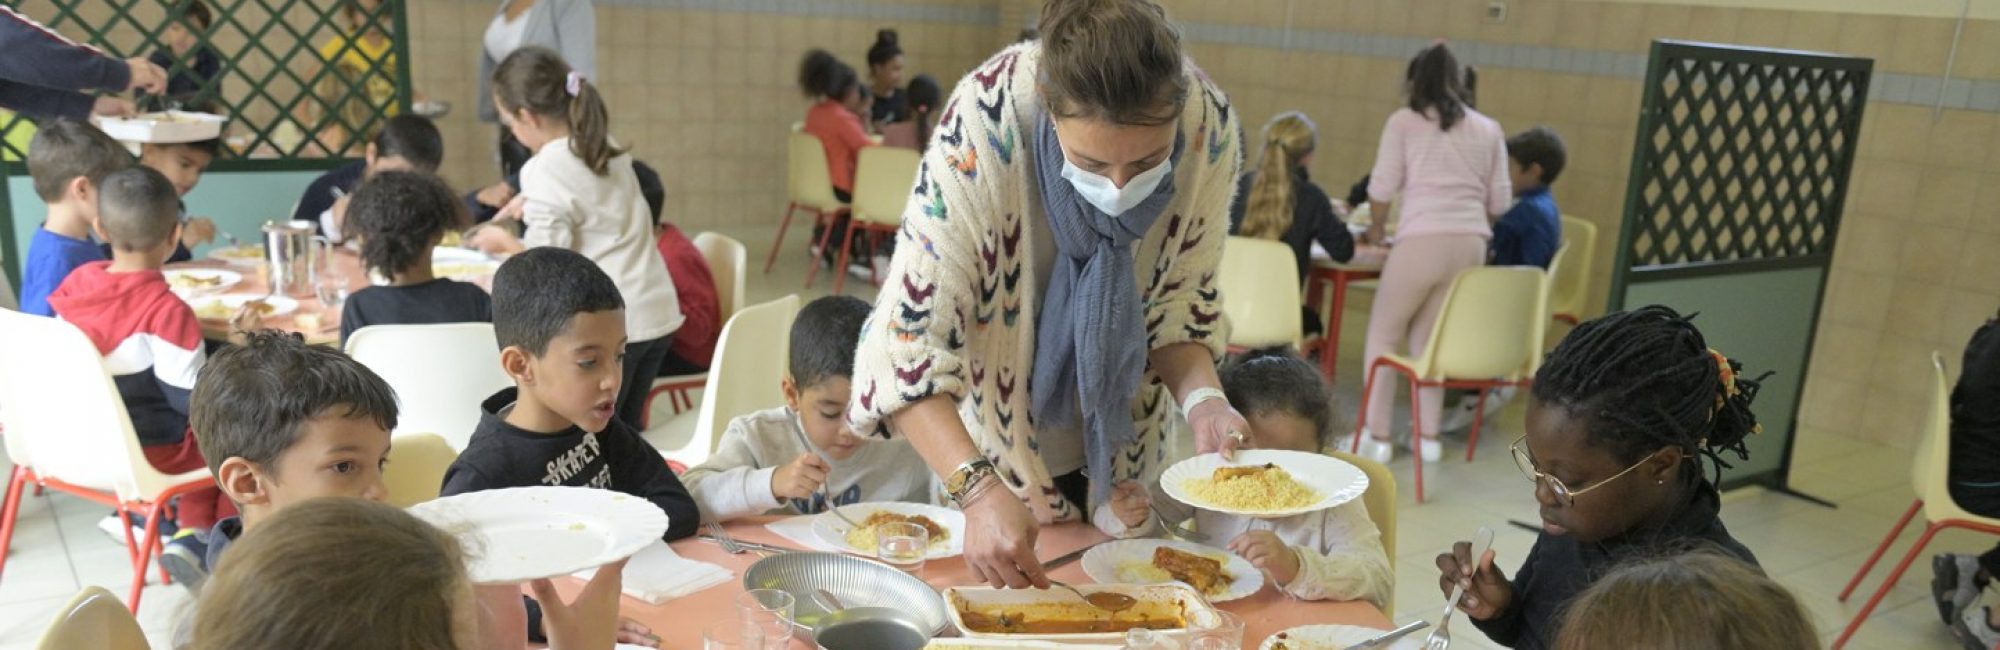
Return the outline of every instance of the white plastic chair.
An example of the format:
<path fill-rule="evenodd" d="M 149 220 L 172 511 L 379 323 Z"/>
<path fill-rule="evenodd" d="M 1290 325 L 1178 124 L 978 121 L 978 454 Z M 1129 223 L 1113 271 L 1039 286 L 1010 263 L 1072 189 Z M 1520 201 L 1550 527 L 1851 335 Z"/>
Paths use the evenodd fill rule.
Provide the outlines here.
<path fill-rule="evenodd" d="M 142 541 L 133 539 L 130 526 L 121 526 L 127 537 L 127 550 L 134 572 L 128 608 L 136 613 L 145 580 L 145 572 L 162 546 L 158 533 L 171 499 L 215 484 L 207 468 L 167 476 L 154 468 L 144 455 L 123 402 L 94 345 L 74 326 L 55 319 L 0 309 L 0 396 L 7 448 L 15 465 L 0 513 L 0 570 L 4 570 L 5 555 L 27 484 L 57 489 L 115 508 L 122 522 L 127 513 L 141 515 L 146 522 Z M 171 581 L 161 569 L 162 582 Z"/>
<path fill-rule="evenodd" d="M 1301 317 L 1301 294 L 1295 258 L 1290 247 L 1278 241 L 1232 236 L 1226 240 L 1217 280 L 1229 326 L 1229 346 L 1233 349 L 1254 349 L 1278 346 L 1295 346 L 1303 336 Z"/>
<path fill-rule="evenodd" d="M 1482 424 L 1485 398 L 1493 387 L 1530 384 L 1542 347 L 1546 318 L 1545 271 L 1534 267 L 1474 267 L 1455 276 L 1422 354 L 1414 359 L 1395 353 L 1386 354 L 1370 363 L 1355 431 L 1365 431 L 1371 387 L 1385 367 L 1408 376 L 1411 395 L 1411 448 L 1418 448 L 1422 422 L 1417 392 L 1424 387 L 1466 388 L 1477 389 L 1480 397 L 1467 444 L 1467 461 L 1473 458 Z M 1415 461 L 1416 502 L 1423 502 L 1423 461 Z M 1361 436 L 1355 435 L 1349 452 L 1357 452 Z"/>
<path fill-rule="evenodd" d="M 424 432 L 438 434 L 456 450 L 463 450 L 479 421 L 481 402 L 495 393 L 514 384 L 500 366 L 498 346 L 491 323 L 452 323 L 412 325 L 374 325 L 356 330 L 347 340 L 346 351 L 350 356 L 379 375 L 395 390 L 399 403 L 398 432 Z"/>
<path fill-rule="evenodd" d="M 718 319 L 725 324 L 745 300 L 747 252 L 743 244 L 727 236 L 711 232 L 702 232 L 693 237 L 692 244 L 700 251 L 710 270 L 718 302 Z M 652 400 L 664 393 L 669 395 L 674 414 L 679 414 L 693 409 L 692 393 L 705 385 L 707 372 L 657 378 L 647 397 L 647 403 L 642 415 L 642 428 L 649 428 Z"/>
<path fill-rule="evenodd" d="M 861 149 L 857 163 L 851 218 L 840 248 L 836 270 L 846 270 L 857 233 L 871 235 L 878 243 L 882 236 L 893 237 L 901 225 L 903 211 L 908 203 L 920 164 L 920 154 L 913 149 L 882 146 Z M 833 292 L 838 296 L 843 290 L 846 273 L 836 271 Z M 876 269 L 871 256 L 871 282 L 879 287 L 881 269 Z"/>
<path fill-rule="evenodd" d="M 1925 529 L 1865 605 L 1858 611 L 1831 647 L 1838 650 L 1854 635 L 1909 567 L 1922 553 L 1934 536 L 1945 529 L 1958 528 L 2000 536 L 2000 518 L 1982 516 L 1965 511 L 1950 495 L 1949 470 L 1951 459 L 1950 400 L 1951 386 L 1948 380 L 1943 356 L 1933 350 L 1931 360 L 1934 369 L 1931 399 L 1922 425 L 1920 442 L 1912 461 L 1911 482 L 1916 498 L 1840 594 L 1838 600 L 1844 602 L 1921 509 L 1926 523 Z"/>
<path fill-rule="evenodd" d="M 36 646 L 37 650 L 148 650 L 150 646 L 134 614 L 119 603 L 113 594 L 100 586 L 87 586 L 59 611 L 44 632 Z"/>
<path fill-rule="evenodd" d="M 782 246 L 783 238 L 795 212 L 803 211 L 813 214 L 817 223 L 830 224 L 837 214 L 846 209 L 846 205 L 834 195 L 824 145 L 816 136 L 795 128 L 787 134 L 788 152 L 787 196 L 789 202 L 763 272 L 769 273 Z M 830 235 L 830 228 L 821 238 L 820 245 L 824 248 Z M 817 270 L 817 264 L 809 268 Z"/>
<path fill-rule="evenodd" d="M 670 462 L 692 467 L 703 463 L 712 452 L 730 419 L 784 404 L 781 383 L 787 371 L 790 329 L 801 304 L 800 298 L 794 294 L 769 302 L 744 308 L 728 321 L 722 332 L 705 386 L 701 406 L 696 412 L 679 414 L 663 428 L 646 432 L 645 438 Z"/>
<path fill-rule="evenodd" d="M 19 310 L 18 300 L 14 293 L 6 273 L 0 271 L 0 309 Z M 0 254 L 0 268 L 4 268 L 4 254 Z"/>
<path fill-rule="evenodd" d="M 1550 301 L 1554 319 L 1575 326 L 1587 307 L 1591 272 L 1593 266 L 1597 235 L 1597 225 L 1587 220 L 1563 214 L 1560 218 L 1562 226 L 1561 244 L 1570 249 L 1571 259 L 1566 260 L 1560 274 L 1552 265 L 1550 274 L 1555 275 Z"/>

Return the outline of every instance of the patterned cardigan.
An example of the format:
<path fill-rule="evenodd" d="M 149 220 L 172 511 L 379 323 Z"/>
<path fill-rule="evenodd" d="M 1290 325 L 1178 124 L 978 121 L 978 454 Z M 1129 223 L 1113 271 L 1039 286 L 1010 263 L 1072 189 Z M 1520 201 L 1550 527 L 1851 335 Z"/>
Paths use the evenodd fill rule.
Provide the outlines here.
<path fill-rule="evenodd" d="M 1058 493 L 1038 450 L 1027 381 L 1032 374 L 1039 294 L 1033 229 L 1048 227 L 1033 170 L 1032 137 L 1043 111 L 1037 90 L 1039 43 L 1023 43 L 1001 51 L 959 82 L 944 109 L 903 216 L 895 255 L 862 336 L 854 370 L 854 396 L 847 414 L 855 432 L 880 437 L 896 436 L 888 416 L 933 395 L 950 395 L 975 443 L 1042 522 L 1073 520 L 1082 515 Z M 1185 342 L 1201 343 L 1219 358 L 1228 335 L 1215 278 L 1227 233 L 1228 215 L 1241 165 L 1241 127 L 1222 92 L 1191 61 L 1186 67 L 1189 90 L 1179 128 L 1189 144 L 1175 170 L 1177 194 L 1138 246 L 1134 268 L 1144 303 L 1150 350 Z M 1140 478 L 1162 460 L 1166 418 L 1177 411 L 1172 395 L 1150 368 L 1130 409 L 1139 437 L 1114 463 L 1119 477 Z"/>

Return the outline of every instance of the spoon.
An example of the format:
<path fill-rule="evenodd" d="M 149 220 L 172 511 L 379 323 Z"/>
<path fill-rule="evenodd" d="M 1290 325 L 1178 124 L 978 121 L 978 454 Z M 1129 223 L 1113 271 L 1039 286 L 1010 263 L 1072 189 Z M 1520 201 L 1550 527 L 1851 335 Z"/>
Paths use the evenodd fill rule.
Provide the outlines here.
<path fill-rule="evenodd" d="M 1068 590 L 1090 605 L 1100 610 L 1115 613 L 1130 609 L 1137 605 L 1137 600 L 1131 596 L 1119 593 L 1103 591 L 1094 592 L 1087 595 L 1068 584 L 1050 579 L 1050 584 Z"/>

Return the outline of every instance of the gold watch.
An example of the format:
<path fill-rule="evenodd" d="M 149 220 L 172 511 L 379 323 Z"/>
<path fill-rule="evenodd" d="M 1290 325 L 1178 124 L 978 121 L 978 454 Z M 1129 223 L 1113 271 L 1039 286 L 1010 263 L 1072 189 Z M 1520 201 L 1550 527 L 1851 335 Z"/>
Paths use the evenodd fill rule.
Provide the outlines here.
<path fill-rule="evenodd" d="M 989 460 L 981 457 L 969 460 L 959 466 L 945 479 L 945 488 L 952 499 L 962 507 L 966 505 L 963 500 L 971 489 L 978 484 L 980 479 L 989 476 L 997 476 L 997 470 Z"/>

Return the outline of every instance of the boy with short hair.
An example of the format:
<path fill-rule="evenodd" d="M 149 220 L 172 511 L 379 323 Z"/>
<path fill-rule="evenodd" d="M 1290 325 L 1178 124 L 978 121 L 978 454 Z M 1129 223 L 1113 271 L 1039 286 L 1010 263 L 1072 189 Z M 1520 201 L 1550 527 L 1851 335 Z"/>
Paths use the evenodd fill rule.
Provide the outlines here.
<path fill-rule="evenodd" d="M 362 182 L 380 172 L 399 171 L 435 174 L 442 162 L 444 147 L 441 133 L 430 119 L 415 115 L 399 115 L 388 119 L 364 148 L 362 160 L 326 172 L 310 183 L 294 207 L 292 219 L 319 222 L 321 234 L 338 244 L 346 237 L 344 225 L 348 198 Z"/>
<path fill-rule="evenodd" d="M 172 185 L 158 172 L 146 167 L 134 167 L 107 174 L 99 191 L 97 234 L 111 245 L 112 260 L 87 263 L 73 271 L 49 298 L 49 304 L 95 344 L 123 399 L 136 436 L 148 461 L 161 472 L 179 473 L 207 465 L 187 431 L 190 392 L 206 359 L 201 328 L 192 309 L 171 291 L 160 269 L 176 246 L 180 229 Z M 234 508 L 218 491 L 211 489 L 181 496 L 177 510 L 179 528 L 191 531 L 212 526 L 217 518 L 234 514 Z M 258 312 L 247 305 L 230 322 L 236 333 L 259 326 Z"/>
<path fill-rule="evenodd" d="M 804 515 L 851 503 L 893 501 L 929 503 L 932 496 L 930 473 L 916 470 L 923 462 L 906 440 L 874 441 L 854 435 L 845 422 L 844 411 L 849 400 L 855 351 L 871 306 L 858 298 L 830 295 L 816 300 L 802 308 L 790 331 L 789 372 L 781 384 L 787 405 L 732 419 L 715 453 L 703 464 L 688 471 L 684 478 L 706 517 L 717 522 L 779 509 Z"/>
<path fill-rule="evenodd" d="M 165 110 L 173 105 L 200 103 L 218 93 L 222 64 L 221 56 L 211 47 L 201 43 L 200 34 L 208 32 L 213 22 L 212 12 L 203 0 L 178 0 L 170 11 L 168 24 L 162 29 L 161 40 L 165 46 L 154 51 L 148 58 L 150 62 L 169 72 L 165 92 L 150 99 L 142 109 L 154 111 Z M 204 85 L 212 83 L 217 86 L 204 89 Z M 178 61 L 182 67 L 174 67 Z"/>
<path fill-rule="evenodd" d="M 187 212 L 184 199 L 198 184 L 205 169 L 220 155 L 221 141 L 214 139 L 177 143 L 144 143 L 141 148 L 140 164 L 158 171 L 171 182 L 177 197 L 177 213 L 183 226 L 178 246 L 167 262 L 172 263 L 191 259 L 190 248 L 215 240 L 217 229 L 212 220 L 202 217 L 190 217 Z"/>
<path fill-rule="evenodd" d="M 41 316 L 54 316 L 47 298 L 73 270 L 87 263 L 107 258 L 90 236 L 97 221 L 97 196 L 104 176 L 132 165 L 131 156 L 114 140 L 87 122 L 61 119 L 45 122 L 32 141 L 26 160 L 36 193 L 47 205 L 47 217 L 28 242 L 23 266 L 20 311 Z"/>
<path fill-rule="evenodd" d="M 1534 266 L 1548 268 L 1561 242 L 1560 214 L 1549 188 L 1563 170 L 1567 159 L 1564 144 L 1556 133 L 1544 126 L 1537 126 L 1508 138 L 1506 145 L 1516 202 L 1493 226 L 1493 236 L 1489 244 L 1489 264 L 1497 266 Z"/>
<path fill-rule="evenodd" d="M 307 345 L 297 335 L 272 329 L 247 333 L 242 344 L 221 349 L 204 369 L 193 390 L 189 415 L 194 435 L 221 490 L 236 504 L 242 515 L 220 519 L 206 534 L 206 548 L 200 556 L 162 555 L 161 563 L 174 578 L 195 590 L 223 556 L 223 550 L 245 531 L 286 506 L 316 497 L 345 496 L 380 501 L 387 495 L 381 474 L 391 446 L 390 432 L 397 424 L 398 408 L 394 392 L 376 373 L 331 347 Z"/>

